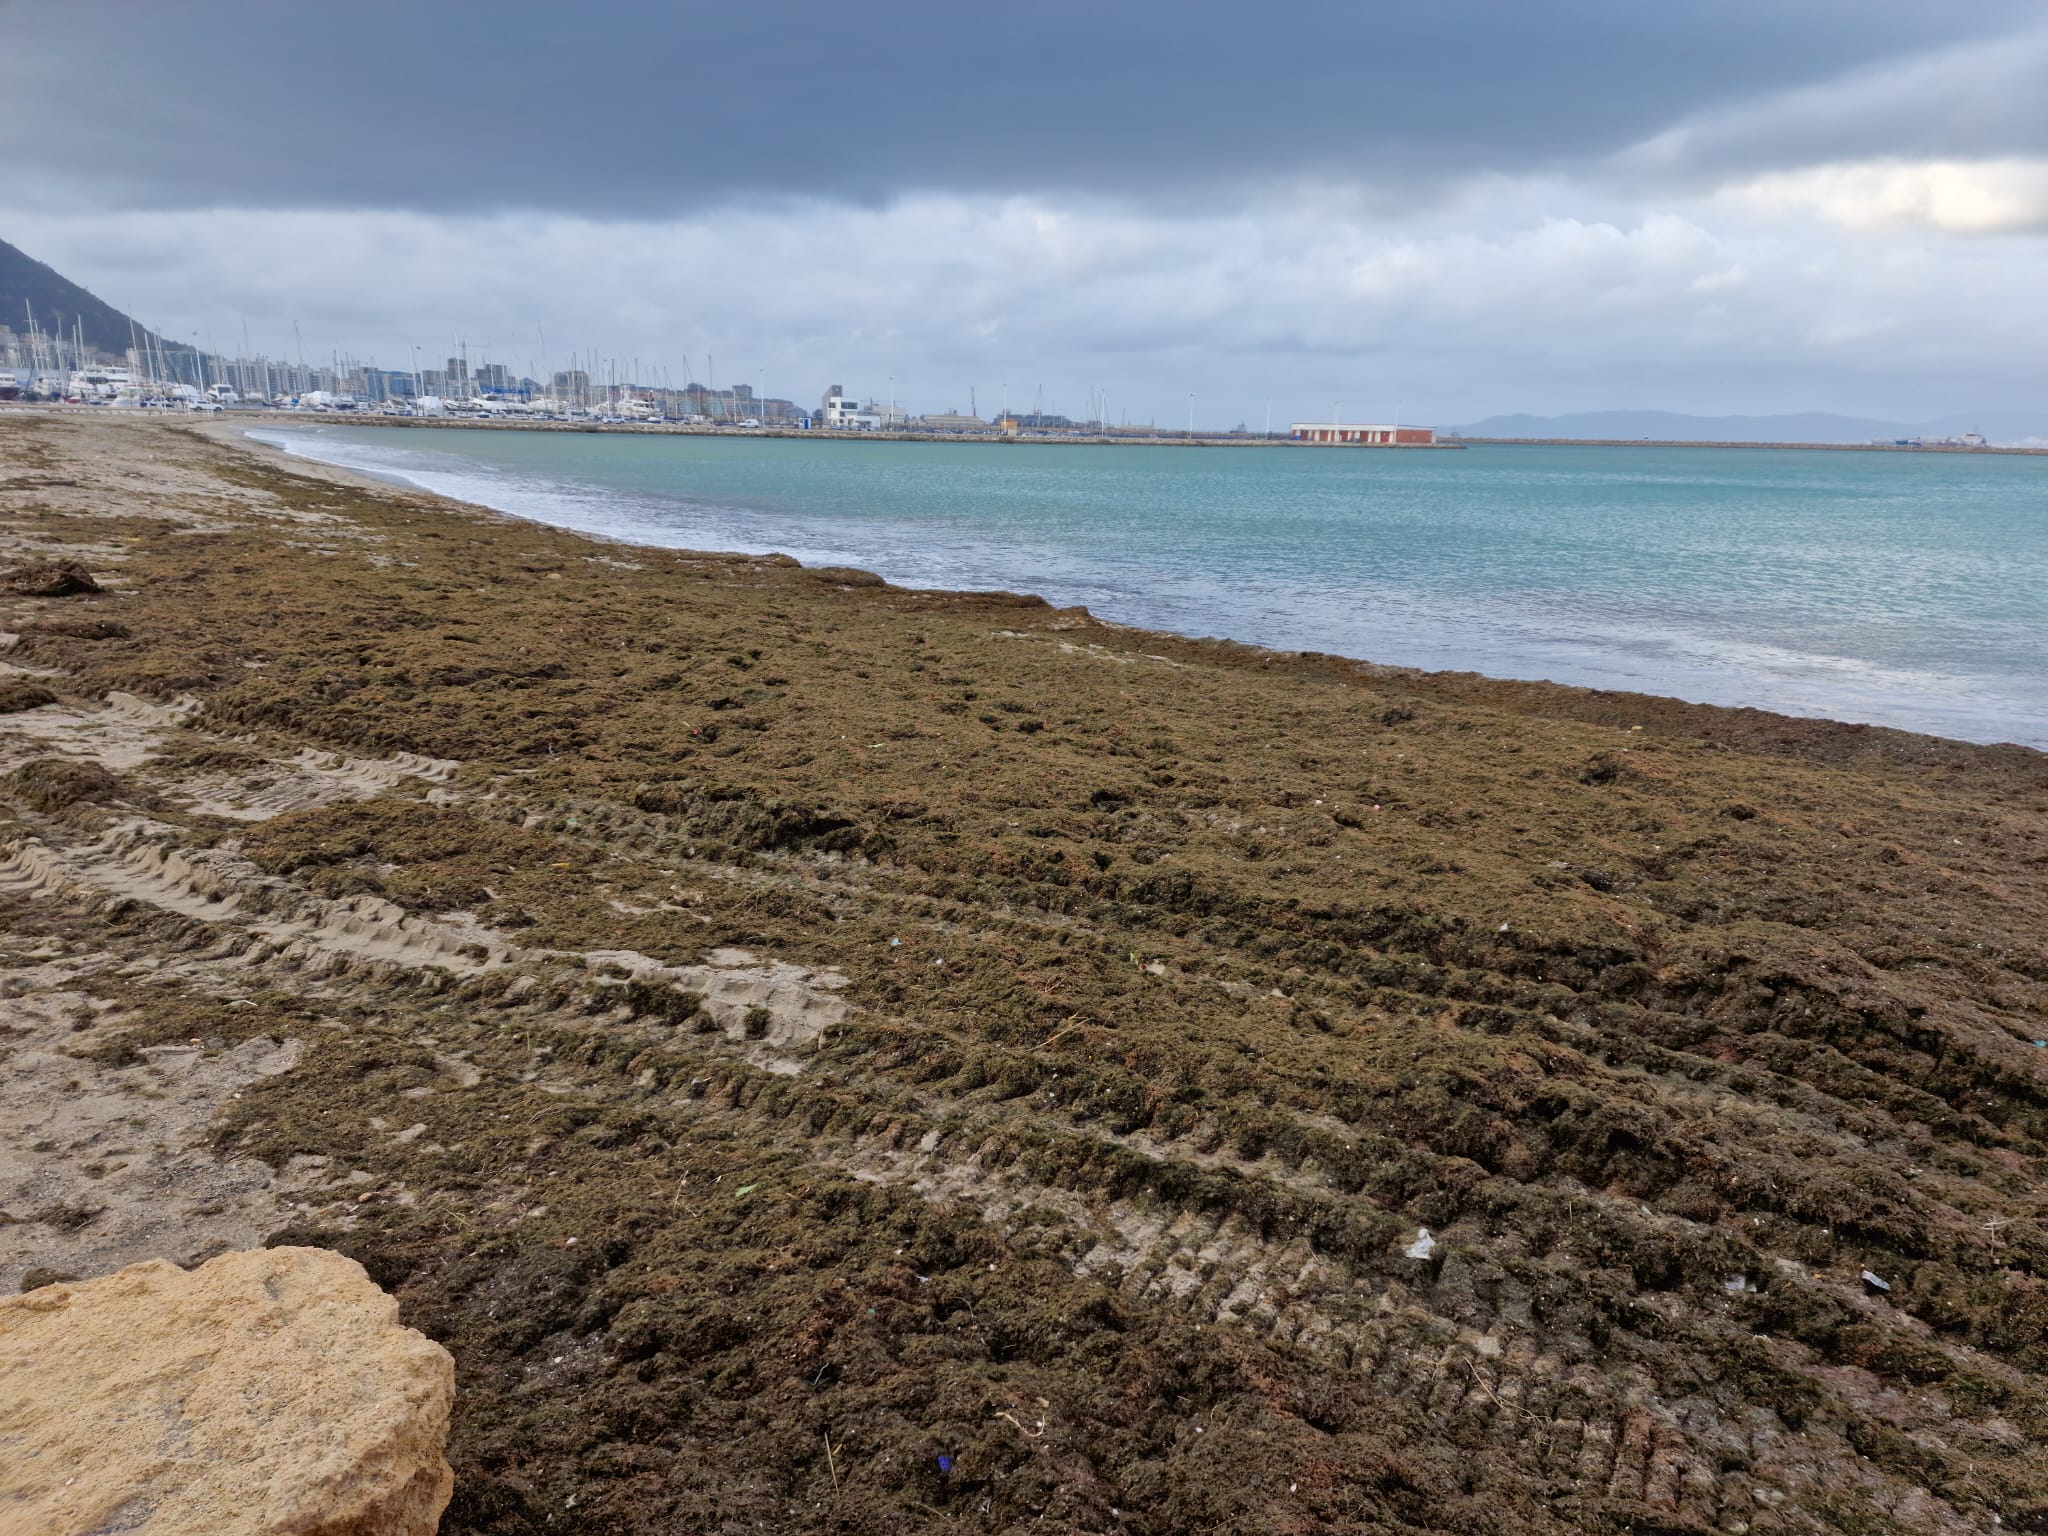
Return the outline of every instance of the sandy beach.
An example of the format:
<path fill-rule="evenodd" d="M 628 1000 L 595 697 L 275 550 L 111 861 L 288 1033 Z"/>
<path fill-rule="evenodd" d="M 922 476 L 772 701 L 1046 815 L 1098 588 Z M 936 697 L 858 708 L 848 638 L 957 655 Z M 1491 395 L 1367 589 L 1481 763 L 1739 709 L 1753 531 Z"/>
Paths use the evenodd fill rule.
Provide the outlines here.
<path fill-rule="evenodd" d="M 328 1246 L 357 1259 L 457 1361 L 450 1532 L 997 1531 L 1935 1532 L 2047 1529 L 2048 755 L 1833 723 L 1174 638 L 1009 594 L 905 591 L 864 572 L 604 543 L 295 460 L 215 423 L 0 411 L 0 568 L 84 567 L 97 591 L 0 593 L 0 1289 L 274 1242 Z"/>

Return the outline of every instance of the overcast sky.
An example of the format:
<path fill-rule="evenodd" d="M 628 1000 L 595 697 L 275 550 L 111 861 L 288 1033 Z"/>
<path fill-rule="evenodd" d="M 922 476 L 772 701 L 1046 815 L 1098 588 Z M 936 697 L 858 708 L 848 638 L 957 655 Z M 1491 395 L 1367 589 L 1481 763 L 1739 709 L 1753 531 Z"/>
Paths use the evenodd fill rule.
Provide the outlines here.
<path fill-rule="evenodd" d="M 1659 408 L 1717 413 L 1828 409 L 1916 420 L 1979 408 L 2048 409 L 2048 10 L 2034 0 L 1667 0 L 1409 0 L 1402 4 L 1069 3 L 563 3 L 0 0 L 0 235 L 172 336 L 290 355 L 296 321 L 308 356 L 338 349 L 397 368 L 455 345 L 536 373 L 578 351 L 767 388 L 809 402 L 830 382 L 930 410 L 1034 401 L 1078 415 L 1099 387 L 1117 416 L 1215 425 L 1327 415 L 1460 423 L 1500 411 Z"/>

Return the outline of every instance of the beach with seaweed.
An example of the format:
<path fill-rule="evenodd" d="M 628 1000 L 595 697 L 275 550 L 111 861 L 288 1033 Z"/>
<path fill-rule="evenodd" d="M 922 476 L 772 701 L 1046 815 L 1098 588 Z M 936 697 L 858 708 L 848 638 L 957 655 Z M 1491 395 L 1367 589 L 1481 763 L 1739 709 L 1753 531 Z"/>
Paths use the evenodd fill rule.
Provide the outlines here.
<path fill-rule="evenodd" d="M 1024 594 L 906 590 L 854 569 L 606 542 L 374 481 L 170 420 L 9 410 L 0 422 L 0 897 L 0 1286 L 270 1243 L 331 1247 L 359 1261 L 457 1365 L 448 1532 L 961 1531 L 1966 1532 L 2048 1529 L 2048 1224 L 2048 756 L 1882 729 L 1198 640 L 1122 627 Z"/>

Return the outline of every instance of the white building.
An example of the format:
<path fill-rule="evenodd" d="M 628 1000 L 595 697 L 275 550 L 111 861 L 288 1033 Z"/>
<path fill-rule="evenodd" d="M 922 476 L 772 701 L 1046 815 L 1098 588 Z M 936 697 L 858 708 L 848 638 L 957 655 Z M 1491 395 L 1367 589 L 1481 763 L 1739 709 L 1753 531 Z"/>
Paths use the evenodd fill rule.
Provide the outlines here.
<path fill-rule="evenodd" d="M 819 426 L 831 430 L 850 430 L 855 429 L 860 412 L 857 400 L 845 394 L 842 386 L 835 384 L 828 388 L 822 399 L 819 420 Z"/>
<path fill-rule="evenodd" d="M 881 407 L 871 403 L 864 407 L 853 397 L 846 394 L 840 385 L 835 384 L 828 389 L 823 397 L 818 425 L 826 430 L 882 430 L 885 426 L 900 428 L 905 422 L 904 413 L 893 407 Z"/>

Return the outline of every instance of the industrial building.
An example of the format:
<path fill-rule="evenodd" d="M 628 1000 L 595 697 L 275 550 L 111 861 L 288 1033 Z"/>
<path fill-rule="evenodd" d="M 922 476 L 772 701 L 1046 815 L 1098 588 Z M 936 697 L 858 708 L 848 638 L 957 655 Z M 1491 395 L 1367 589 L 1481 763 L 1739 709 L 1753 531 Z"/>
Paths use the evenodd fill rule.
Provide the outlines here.
<path fill-rule="evenodd" d="M 1290 430 L 1291 440 L 1307 443 L 1334 445 L 1377 446 L 1435 446 L 1436 436 L 1434 428 L 1385 424 L 1294 423 Z"/>
<path fill-rule="evenodd" d="M 984 434 L 990 431 L 990 424 L 976 415 L 954 412 L 927 413 L 909 421 L 910 429 L 923 432 L 970 434 Z"/>

